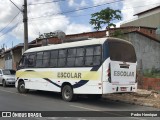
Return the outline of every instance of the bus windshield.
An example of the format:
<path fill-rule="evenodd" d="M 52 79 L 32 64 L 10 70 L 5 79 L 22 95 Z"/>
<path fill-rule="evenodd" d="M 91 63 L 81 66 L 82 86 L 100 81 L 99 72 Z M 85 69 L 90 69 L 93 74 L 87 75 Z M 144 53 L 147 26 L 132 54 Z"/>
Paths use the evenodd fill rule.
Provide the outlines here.
<path fill-rule="evenodd" d="M 122 42 L 116 41 L 110 41 L 109 44 L 109 51 L 110 59 L 114 61 L 118 61 L 129 62 L 135 63 L 136 61 L 136 56 L 134 48 L 131 44 L 124 42 L 120 41 Z"/>

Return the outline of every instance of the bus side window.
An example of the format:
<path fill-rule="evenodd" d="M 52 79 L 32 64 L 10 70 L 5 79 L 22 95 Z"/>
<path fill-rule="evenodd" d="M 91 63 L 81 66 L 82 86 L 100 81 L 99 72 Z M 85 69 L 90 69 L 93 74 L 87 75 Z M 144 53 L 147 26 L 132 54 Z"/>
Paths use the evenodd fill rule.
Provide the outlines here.
<path fill-rule="evenodd" d="M 34 67 L 35 65 L 35 54 L 33 53 L 29 55 L 28 60 L 28 67 Z"/>
<path fill-rule="evenodd" d="M 76 60 L 75 61 L 75 66 L 82 66 L 80 67 L 84 66 L 84 59 L 85 49 L 83 48 L 77 48 Z"/>
<path fill-rule="evenodd" d="M 66 57 L 67 53 L 66 49 L 61 49 L 63 50 L 59 50 L 59 54 L 58 63 L 58 67 L 65 67 L 66 63 Z"/>
<path fill-rule="evenodd" d="M 50 54 L 50 52 L 49 51 L 45 51 L 43 55 L 43 67 L 49 67 Z"/>
<path fill-rule="evenodd" d="M 94 49 L 93 64 L 94 66 L 99 65 L 100 65 L 101 61 L 101 55 L 102 51 L 101 53 L 102 49 L 101 51 L 101 46 L 95 46 Z"/>
<path fill-rule="evenodd" d="M 70 48 L 69 50 L 68 48 L 67 61 L 67 66 L 70 67 L 74 67 L 75 66 L 75 62 L 76 52 L 76 48 Z"/>
<path fill-rule="evenodd" d="M 36 67 L 43 67 L 43 52 L 38 52 L 36 55 Z"/>
<path fill-rule="evenodd" d="M 50 63 L 50 67 L 57 67 L 58 65 L 57 66 L 58 60 L 58 50 L 54 50 L 52 51 L 51 52 Z"/>
<path fill-rule="evenodd" d="M 91 47 L 87 47 L 86 50 L 85 62 L 85 66 L 93 66 L 93 57 L 94 47 L 93 46 Z"/>

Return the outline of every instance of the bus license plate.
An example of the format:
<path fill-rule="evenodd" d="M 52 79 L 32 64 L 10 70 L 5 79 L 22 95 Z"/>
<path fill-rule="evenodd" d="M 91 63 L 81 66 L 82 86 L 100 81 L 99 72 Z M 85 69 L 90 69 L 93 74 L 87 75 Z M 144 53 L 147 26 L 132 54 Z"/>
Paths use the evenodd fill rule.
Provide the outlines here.
<path fill-rule="evenodd" d="M 125 87 L 121 87 L 121 91 L 127 91 L 127 88 Z"/>

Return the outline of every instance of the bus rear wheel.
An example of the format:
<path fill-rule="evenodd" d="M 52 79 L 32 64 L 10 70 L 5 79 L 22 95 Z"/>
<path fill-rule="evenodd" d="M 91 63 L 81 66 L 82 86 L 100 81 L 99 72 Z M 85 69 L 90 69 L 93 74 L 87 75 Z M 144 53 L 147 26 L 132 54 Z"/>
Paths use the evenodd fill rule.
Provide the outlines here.
<path fill-rule="evenodd" d="M 69 85 L 65 85 L 62 89 L 62 99 L 66 101 L 70 102 L 74 100 L 75 96 L 73 93 L 73 90 L 71 86 Z"/>
<path fill-rule="evenodd" d="M 25 89 L 25 85 L 24 81 L 20 81 L 18 84 L 18 88 L 17 88 L 19 93 L 27 93 L 28 91 L 28 89 Z"/>

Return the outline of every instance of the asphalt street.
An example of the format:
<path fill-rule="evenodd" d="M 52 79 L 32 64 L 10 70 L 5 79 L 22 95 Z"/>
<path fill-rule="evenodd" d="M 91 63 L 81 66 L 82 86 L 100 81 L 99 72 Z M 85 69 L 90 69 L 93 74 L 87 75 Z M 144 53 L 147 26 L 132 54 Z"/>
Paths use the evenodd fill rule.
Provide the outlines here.
<path fill-rule="evenodd" d="M 109 100 L 101 100 L 95 101 L 89 100 L 86 98 L 80 97 L 77 101 L 73 102 L 66 102 L 61 99 L 61 95 L 56 93 L 51 92 L 37 91 L 30 91 L 29 93 L 25 94 L 20 94 L 14 86 L 4 88 L 4 87 L 0 86 L 0 111 L 23 111 L 21 112 L 28 111 L 40 111 L 44 112 L 45 111 L 52 114 L 53 116 L 48 118 L 44 117 L 40 118 L 24 118 L 22 119 L 25 120 L 54 120 L 62 120 L 60 119 L 69 120 L 75 119 L 78 120 L 102 120 L 111 119 L 109 120 L 115 119 L 122 120 L 120 119 L 126 120 L 130 119 L 141 120 L 150 120 L 150 119 L 154 120 L 159 120 L 158 116 L 154 118 L 148 117 L 125 117 L 125 115 L 121 114 L 121 111 L 130 111 L 130 113 L 133 111 L 137 112 L 138 111 L 159 111 L 159 109 L 150 107 L 141 106 L 135 105 L 119 102 L 117 102 Z M 1 119 L 3 120 L 8 119 L 14 119 L 18 120 L 19 119 L 21 120 L 22 118 L 0 118 Z M 74 115 L 77 117 L 72 117 L 68 115 L 70 114 L 74 116 Z M 95 114 L 100 115 L 97 117 L 95 117 L 97 115 Z M 99 117 L 102 114 L 103 117 Z M 90 116 L 94 116 L 94 117 L 90 117 Z"/>

